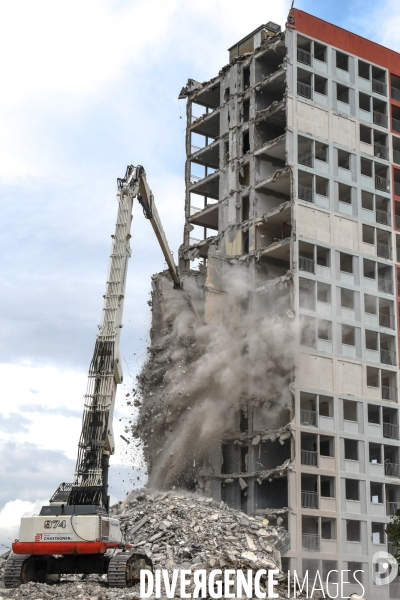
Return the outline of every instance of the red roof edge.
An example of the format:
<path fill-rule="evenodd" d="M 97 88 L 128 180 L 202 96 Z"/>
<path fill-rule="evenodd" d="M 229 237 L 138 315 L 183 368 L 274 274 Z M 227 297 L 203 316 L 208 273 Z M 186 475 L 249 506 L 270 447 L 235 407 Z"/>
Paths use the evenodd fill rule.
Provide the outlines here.
<path fill-rule="evenodd" d="M 400 54 L 383 46 L 305 12 L 295 8 L 290 11 L 287 26 L 296 30 L 308 36 L 357 56 L 367 61 L 381 66 L 387 69 L 394 74 L 400 75 Z"/>

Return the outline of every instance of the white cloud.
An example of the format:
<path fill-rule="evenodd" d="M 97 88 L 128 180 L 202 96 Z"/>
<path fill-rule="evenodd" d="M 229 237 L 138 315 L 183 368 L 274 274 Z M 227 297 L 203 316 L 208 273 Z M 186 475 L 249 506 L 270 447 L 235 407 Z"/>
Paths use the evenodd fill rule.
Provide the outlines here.
<path fill-rule="evenodd" d="M 38 513 L 43 504 L 47 504 L 47 500 L 26 501 L 19 499 L 7 502 L 0 511 L 0 544 L 7 548 L 10 548 L 12 543 L 18 536 L 20 521 L 22 516 L 29 516 Z"/>
<path fill-rule="evenodd" d="M 61 451 L 70 459 L 75 460 L 77 455 L 77 446 L 81 430 L 81 424 L 87 380 L 86 374 L 66 369 L 59 369 L 52 366 L 14 365 L 0 364 L 0 378 L 8 383 L 3 390 L 7 395 L 9 401 L 7 405 L 3 405 L 0 414 L 0 442 L 12 441 L 22 444 L 33 442 L 38 449 L 52 451 Z M 116 406 L 117 415 L 114 421 L 117 451 L 111 462 L 115 466 L 123 460 L 127 450 L 124 442 L 118 437 L 123 433 L 126 419 L 132 419 L 132 408 L 126 405 L 125 395 L 133 387 L 126 373 L 126 386 L 118 388 Z M 37 391 L 32 402 L 31 386 Z M 21 411 L 29 414 L 29 419 L 21 415 Z M 72 470 L 69 478 L 73 478 Z M 122 421 L 118 421 L 121 415 Z"/>
<path fill-rule="evenodd" d="M 142 143 L 148 143 L 145 132 L 151 131 L 150 121 L 154 122 L 156 131 L 161 132 L 172 115 L 164 112 L 163 107 L 173 96 L 175 104 L 180 87 L 168 89 L 168 73 L 172 82 L 178 71 L 182 71 L 182 86 L 189 77 L 207 79 L 217 74 L 220 67 L 228 61 L 226 48 L 269 18 L 284 24 L 290 0 L 278 0 L 266 9 L 265 2 L 254 0 L 251 10 L 244 10 L 241 3 L 228 1 L 142 0 L 119 2 L 118 6 L 110 0 L 36 0 L 17 0 L 0 4 L 0 53 L 5 58 L 0 65 L 2 92 L 0 99 L 0 125 L 2 132 L 0 155 L 3 179 L 8 181 L 27 176 L 41 177 L 66 175 L 72 166 L 66 158 L 65 139 L 62 132 L 63 125 L 79 126 L 83 144 L 91 138 L 84 122 L 100 104 L 107 110 L 109 119 L 120 115 L 128 126 L 136 121 L 136 133 L 143 132 Z M 159 105 L 157 113 L 152 114 L 155 94 Z M 157 85 L 162 80 L 163 94 L 157 94 Z M 75 165 L 74 180 L 81 169 Z M 152 108 L 146 115 L 146 106 L 151 104 Z M 99 117 L 99 128 L 105 123 Z"/>

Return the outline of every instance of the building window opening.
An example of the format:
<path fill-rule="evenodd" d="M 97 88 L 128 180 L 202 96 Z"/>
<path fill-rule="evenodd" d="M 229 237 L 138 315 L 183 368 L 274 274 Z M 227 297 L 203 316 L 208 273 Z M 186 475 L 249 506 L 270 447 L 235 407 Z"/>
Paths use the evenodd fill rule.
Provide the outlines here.
<path fill-rule="evenodd" d="M 314 57 L 315 59 L 326 63 L 327 46 L 326 48 L 326 46 L 315 41 L 314 42 Z"/>
<path fill-rule="evenodd" d="M 375 443 L 370 443 L 369 446 L 369 462 L 372 464 L 382 464 L 381 455 L 382 457 L 381 446 L 382 445 Z"/>
<path fill-rule="evenodd" d="M 336 51 L 336 67 L 340 69 L 345 71 L 349 71 L 349 57 L 348 55 L 338 51 Z"/>
<path fill-rule="evenodd" d="M 346 460 L 359 461 L 358 446 L 358 442 L 357 440 L 349 439 L 345 439 L 344 442 L 344 456 Z"/>
<path fill-rule="evenodd" d="M 349 88 L 340 84 L 337 83 L 337 100 L 343 103 L 349 104 L 350 100 Z"/>
<path fill-rule="evenodd" d="M 360 501 L 359 480 L 351 479 L 345 479 L 345 490 L 346 500 L 356 501 Z"/>
<path fill-rule="evenodd" d="M 378 504 L 382 504 L 383 502 L 383 485 L 380 483 L 371 482 L 370 485 L 370 499 L 371 503 Z"/>
<path fill-rule="evenodd" d="M 380 425 L 381 421 L 380 414 L 380 407 L 376 405 L 373 405 L 369 404 L 368 407 L 368 423 Z"/>
<path fill-rule="evenodd" d="M 361 175 L 363 175 L 367 177 L 372 177 L 373 175 L 372 161 L 364 158 L 361 158 Z"/>
<path fill-rule="evenodd" d="M 372 143 L 372 129 L 369 127 L 362 125 L 360 125 L 360 141 L 367 144 L 371 145 Z"/>
<path fill-rule="evenodd" d="M 328 145 L 315 141 L 315 159 L 326 163 L 328 162 Z"/>
<path fill-rule="evenodd" d="M 314 91 L 319 94 L 327 96 L 327 87 L 328 81 L 326 78 L 316 75 L 314 75 Z"/>
<path fill-rule="evenodd" d="M 320 435 L 320 455 L 323 456 L 330 457 L 334 457 L 334 439 L 332 436 L 328 436 Z"/>
<path fill-rule="evenodd" d="M 348 400 L 343 400 L 343 410 L 344 420 L 349 421 L 356 422 L 358 421 L 357 412 L 357 402 Z"/>
<path fill-rule="evenodd" d="M 350 170 L 350 158 L 351 154 L 350 153 L 343 150 L 338 150 L 338 167 L 343 169 Z"/>
<path fill-rule="evenodd" d="M 362 237 L 363 243 L 369 244 L 371 245 L 375 245 L 375 228 L 367 225 L 363 224 L 362 229 Z"/>
<path fill-rule="evenodd" d="M 247 66 L 243 68 L 243 88 L 246 89 L 250 87 L 250 66 Z"/>
<path fill-rule="evenodd" d="M 354 291 L 346 288 L 340 288 L 341 294 L 341 307 L 344 308 L 351 310 L 354 310 L 355 306 L 355 295 Z"/>
<path fill-rule="evenodd" d="M 348 520 L 347 523 L 347 541 L 354 542 L 360 542 L 361 540 L 361 531 L 360 522 L 358 521 L 352 520 Z"/>
<path fill-rule="evenodd" d="M 346 273 L 353 274 L 353 256 L 345 253 L 340 253 L 340 271 Z"/>
<path fill-rule="evenodd" d="M 243 155 L 250 151 L 250 136 L 249 131 L 247 131 L 243 133 L 242 138 L 242 153 Z"/>
<path fill-rule="evenodd" d="M 316 254 L 317 256 L 317 265 L 325 267 L 330 267 L 330 250 L 326 248 L 319 246 L 317 246 Z"/>
<path fill-rule="evenodd" d="M 342 344 L 344 345 L 351 346 L 355 346 L 355 328 L 351 326 L 346 325 L 342 325 Z"/>
<path fill-rule="evenodd" d="M 364 78 L 362 79 L 370 80 L 370 64 L 360 60 L 358 62 L 358 73 L 359 77 Z"/>
<path fill-rule="evenodd" d="M 325 476 L 321 476 L 320 479 L 320 483 L 321 497 L 330 498 L 334 498 L 335 496 L 335 481 L 334 477 Z"/>
<path fill-rule="evenodd" d="M 317 298 L 318 302 L 321 302 L 327 304 L 331 304 L 331 286 L 322 282 L 317 282 Z"/>
<path fill-rule="evenodd" d="M 371 539 L 373 544 L 384 544 L 385 542 L 385 536 L 384 532 L 385 526 L 383 523 L 372 522 L 371 525 Z"/>
<path fill-rule="evenodd" d="M 338 190 L 339 202 L 340 202 L 351 205 L 352 201 L 352 188 L 349 186 L 345 184 L 339 183 L 338 186 Z"/>
<path fill-rule="evenodd" d="M 243 122 L 248 122 L 250 117 L 250 99 L 248 99 L 243 102 Z"/>

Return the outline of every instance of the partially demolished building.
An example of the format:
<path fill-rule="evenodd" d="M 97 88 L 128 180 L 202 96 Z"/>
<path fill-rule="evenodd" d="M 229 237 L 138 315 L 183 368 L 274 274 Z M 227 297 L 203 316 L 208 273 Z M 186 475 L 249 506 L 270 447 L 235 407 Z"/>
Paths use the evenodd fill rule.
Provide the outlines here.
<path fill-rule="evenodd" d="M 296 9 L 291 9 L 285 29 L 271 22 L 262 26 L 229 49 L 229 62 L 212 81 L 201 83 L 190 80 L 179 96 L 187 99 L 186 226 L 179 259 L 182 272 L 190 268 L 190 261 L 201 261 L 192 295 L 208 328 L 224 326 L 232 331 L 208 365 L 212 369 L 217 359 L 249 325 L 253 336 L 264 336 L 265 348 L 254 347 L 248 339 L 232 363 L 239 377 L 231 393 L 232 407 L 223 398 L 222 382 L 213 399 L 223 407 L 215 418 L 222 440 L 208 439 L 209 458 L 195 474 L 196 485 L 211 495 L 249 513 L 280 513 L 286 517 L 291 541 L 284 558 L 293 570 L 326 573 L 333 569 L 364 570 L 363 581 L 368 599 L 377 597 L 369 574 L 372 555 L 379 550 L 392 550 L 384 525 L 400 506 L 400 469 L 398 403 L 398 287 L 397 264 L 400 254 L 400 166 L 400 55 Z M 400 583 L 379 587 L 379 598 L 400 598 Z M 181 393 L 195 402 L 184 408 L 194 410 L 196 397 L 189 381 Z M 187 345 L 187 355 L 197 350 L 196 332 Z M 234 284 L 241 270 L 247 279 L 238 292 Z M 224 379 L 222 361 L 213 377 Z M 360 589 L 354 582 L 349 582 L 347 593 Z M 258 370 L 248 375 L 255 362 Z M 269 384 L 281 368 L 280 376 Z"/>

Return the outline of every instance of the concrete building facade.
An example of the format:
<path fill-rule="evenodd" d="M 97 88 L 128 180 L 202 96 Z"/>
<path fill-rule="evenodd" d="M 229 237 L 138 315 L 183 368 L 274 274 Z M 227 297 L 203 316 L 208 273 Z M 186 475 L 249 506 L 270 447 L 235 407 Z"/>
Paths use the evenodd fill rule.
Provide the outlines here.
<path fill-rule="evenodd" d="M 201 259 L 207 266 L 213 259 L 243 261 L 254 274 L 254 306 L 278 314 L 291 312 L 299 328 L 296 362 L 290 384 L 293 400 L 270 428 L 267 413 L 251 409 L 238 414 L 238 430 L 258 440 L 242 446 L 226 439 L 214 468 L 222 475 L 209 483 L 213 495 L 247 512 L 274 510 L 286 520 L 291 542 L 282 550 L 286 566 L 299 572 L 319 572 L 324 576 L 332 570 L 364 571 L 362 578 L 367 598 L 400 598 L 400 583 L 375 587 L 370 576 L 373 554 L 393 548 L 384 531 L 389 518 L 400 508 L 400 467 L 398 393 L 400 214 L 400 55 L 294 8 L 284 29 L 273 23 L 265 24 L 229 49 L 229 64 L 206 84 L 190 80 L 179 96 L 187 99 L 186 221 L 184 243 L 180 250 L 180 268 L 187 268 L 191 259 Z M 257 480 L 257 463 L 274 473 L 272 479 Z M 243 488 L 239 478 L 229 478 L 230 473 L 253 472 Z M 361 589 L 352 581 L 345 587 L 349 595 Z M 272 429 L 279 434 L 268 438 L 265 432 Z"/>

